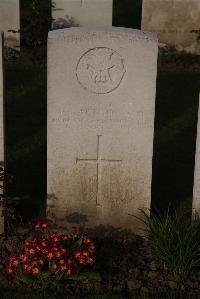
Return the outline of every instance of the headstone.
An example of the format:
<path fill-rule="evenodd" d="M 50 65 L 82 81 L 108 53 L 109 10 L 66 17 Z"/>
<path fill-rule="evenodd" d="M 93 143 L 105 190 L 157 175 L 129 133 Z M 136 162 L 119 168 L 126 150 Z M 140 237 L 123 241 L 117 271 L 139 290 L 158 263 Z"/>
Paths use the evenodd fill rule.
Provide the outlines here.
<path fill-rule="evenodd" d="M 4 116 L 3 95 L 3 35 L 0 31 L 0 168 L 4 168 Z M 0 202 L 0 234 L 4 232 L 4 225 L 3 208 L 2 203 L 3 205 L 2 199 Z M 2 198 L 3 192 L 3 188 L 1 188 L 0 189 L 0 198 Z M 1 181 L 0 183 L 1 187 L 3 187 L 3 185 Z"/>
<path fill-rule="evenodd" d="M 200 34 L 200 0 L 143 0 L 142 19 L 142 29 L 147 31 L 156 32 L 158 35 L 159 42 L 169 45 L 177 47 L 178 50 L 185 50 L 189 52 L 200 54 L 200 42 L 198 38 Z"/>
<path fill-rule="evenodd" d="M 199 106 L 198 120 L 197 131 L 196 147 L 195 166 L 194 180 L 193 199 L 193 204 L 192 209 L 193 213 L 193 217 L 199 216 L 200 218 L 200 104 Z"/>
<path fill-rule="evenodd" d="M 135 216 L 141 216 L 139 209 L 150 209 L 154 121 L 157 63 L 157 40 L 153 34 L 144 33 L 138 30 L 111 27 L 109 28 L 75 28 L 51 31 L 48 40 L 48 198 L 47 202 L 48 210 L 48 216 L 59 222 L 74 225 L 78 223 L 83 223 L 88 227 L 95 227 L 102 224 L 137 231 L 142 224 Z"/>
<path fill-rule="evenodd" d="M 20 50 L 20 36 L 19 32 L 20 26 L 20 7 L 19 0 L 0 0 L 0 31 L 4 32 L 4 36 L 5 40 L 4 45 L 8 47 L 13 48 L 16 50 Z"/>
<path fill-rule="evenodd" d="M 55 29 L 70 27 L 79 26 L 93 26 L 97 27 L 102 26 L 112 26 L 112 12 L 113 0 L 54 0 L 55 6 L 52 10 L 53 23 L 52 26 Z"/>

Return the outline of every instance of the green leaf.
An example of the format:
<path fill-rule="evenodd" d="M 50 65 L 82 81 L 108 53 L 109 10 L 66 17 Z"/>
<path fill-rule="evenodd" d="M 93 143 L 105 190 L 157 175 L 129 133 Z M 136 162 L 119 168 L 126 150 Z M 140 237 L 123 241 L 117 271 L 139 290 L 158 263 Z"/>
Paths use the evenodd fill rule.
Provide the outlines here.
<path fill-rule="evenodd" d="M 88 278 L 84 275 L 80 273 L 81 274 L 76 274 L 72 276 L 71 275 L 68 279 L 70 280 L 77 281 L 86 281 L 87 279 Z"/>
<path fill-rule="evenodd" d="M 79 239 L 72 244 L 70 248 L 70 251 L 73 252 L 77 250 L 82 244 L 82 239 L 81 238 Z"/>
<path fill-rule="evenodd" d="M 68 278 L 69 280 L 80 281 L 95 281 L 100 282 L 101 280 L 101 275 L 100 277 L 99 273 L 95 272 L 83 272 L 72 276 Z"/>
<path fill-rule="evenodd" d="M 29 284 L 33 282 L 34 280 L 34 278 L 29 275 L 22 272 L 18 272 L 17 274 L 17 278 L 22 282 L 26 284 Z"/>
<path fill-rule="evenodd" d="M 64 275 L 64 273 L 60 273 L 62 274 L 56 276 L 55 279 L 58 281 L 60 281 Z"/>
<path fill-rule="evenodd" d="M 41 279 L 46 279 L 50 277 L 52 274 L 51 272 L 44 272 L 39 275 L 43 278 Z"/>
<path fill-rule="evenodd" d="M 85 272 L 81 273 L 83 274 L 88 278 L 86 279 L 91 280 L 99 282 L 101 281 L 101 277 L 99 273 L 97 272 Z"/>

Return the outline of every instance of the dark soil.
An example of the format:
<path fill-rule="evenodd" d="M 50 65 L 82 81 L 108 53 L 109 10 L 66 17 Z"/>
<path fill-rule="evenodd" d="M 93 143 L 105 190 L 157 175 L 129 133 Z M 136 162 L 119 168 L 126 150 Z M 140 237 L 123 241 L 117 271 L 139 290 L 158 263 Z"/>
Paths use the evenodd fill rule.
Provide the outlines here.
<path fill-rule="evenodd" d="M 200 271 L 191 272 L 187 278 L 181 281 L 179 278 L 175 277 L 154 259 L 151 254 L 150 247 L 147 241 L 139 236 L 125 232 L 116 232 L 111 236 L 106 229 L 102 234 L 103 238 L 96 240 L 97 251 L 96 252 L 96 263 L 94 269 L 100 273 L 102 280 L 101 282 L 84 283 L 68 281 L 63 287 L 68 294 L 77 295 L 104 294 L 106 293 L 119 294 L 123 296 L 151 294 L 159 295 L 174 294 L 181 298 L 181 296 L 191 296 L 200 295 Z M 29 289 L 26 284 L 18 283 L 6 274 L 5 269 L 6 260 L 11 255 L 19 253 L 23 247 L 23 243 L 30 233 L 30 229 L 24 228 L 20 228 L 17 234 L 12 236 L 1 236 L 0 241 L 1 258 L 0 281 L 0 289 L 12 290 L 17 288 L 20 292 Z M 41 287 L 36 284 L 29 287 L 32 289 L 37 289 Z"/>

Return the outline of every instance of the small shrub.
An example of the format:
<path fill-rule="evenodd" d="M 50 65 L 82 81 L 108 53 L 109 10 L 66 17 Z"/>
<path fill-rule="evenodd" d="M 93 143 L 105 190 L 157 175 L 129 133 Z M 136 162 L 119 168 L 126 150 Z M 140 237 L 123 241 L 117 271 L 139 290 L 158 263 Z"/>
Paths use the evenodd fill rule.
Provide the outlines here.
<path fill-rule="evenodd" d="M 169 209 L 163 217 L 157 216 L 154 214 L 149 217 L 145 212 L 141 212 L 146 216 L 144 221 L 147 227 L 146 231 L 146 235 L 150 243 L 152 254 L 154 258 L 158 261 L 173 274 L 178 276 L 182 278 L 186 277 L 192 269 L 199 265 L 200 261 L 199 233 L 199 221 L 190 222 L 192 221 L 186 217 L 185 217 L 184 213 L 180 211 L 175 213 L 173 217 L 169 215 Z"/>
<path fill-rule="evenodd" d="M 32 239 L 26 241 L 24 249 L 18 256 L 11 256 L 8 260 L 6 269 L 7 273 L 16 279 L 25 283 L 30 284 L 34 282 L 41 282 L 43 283 L 42 287 L 47 286 L 50 284 L 55 286 L 66 279 L 69 279 L 79 281 L 86 281 L 92 279 L 98 280 L 99 278 L 97 273 L 83 271 L 89 266 L 93 266 L 95 259 L 94 260 L 95 247 L 93 240 L 87 235 L 82 233 L 66 234 L 62 234 L 56 231 L 49 230 L 49 222 L 46 220 L 41 220 L 35 225 Z"/>

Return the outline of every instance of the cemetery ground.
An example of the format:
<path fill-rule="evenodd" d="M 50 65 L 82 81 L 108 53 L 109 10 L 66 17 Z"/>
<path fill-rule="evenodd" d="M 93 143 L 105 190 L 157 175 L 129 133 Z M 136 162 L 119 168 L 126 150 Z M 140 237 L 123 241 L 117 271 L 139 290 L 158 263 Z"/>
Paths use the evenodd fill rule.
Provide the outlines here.
<path fill-rule="evenodd" d="M 46 49 L 45 45 L 47 33 L 51 25 L 50 11 L 51 7 L 50 1 L 35 1 L 35 4 L 41 5 L 39 15 L 37 9 L 30 9 L 30 1 L 22 1 L 22 30 L 21 34 L 22 50 L 20 57 L 13 55 L 12 51 L 6 51 L 5 68 L 5 125 L 6 171 L 12 176 L 6 184 L 6 231 L 0 238 L 0 298 L 23 298 L 27 299 L 44 298 L 61 298 L 76 299 L 84 297 L 90 299 L 117 299 L 122 298 L 151 299 L 200 298 L 199 237 L 199 223 L 191 223 L 191 214 L 197 117 L 199 94 L 200 72 L 200 56 L 177 52 L 171 48 L 164 48 L 160 49 L 158 68 L 156 106 L 151 210 L 152 218 L 148 218 L 149 239 L 145 239 L 125 231 L 112 231 L 101 229 L 99 233 L 100 238 L 94 238 L 96 246 L 96 258 L 94 266 L 87 267 L 92 273 L 96 272 L 101 278 L 91 278 L 85 281 L 69 280 L 60 287 L 56 287 L 51 284 L 36 281 L 28 284 L 23 281 L 17 281 L 7 274 L 5 270 L 9 256 L 18 255 L 24 247 L 25 241 L 33 235 L 33 224 L 37 219 L 45 216 L 46 205 L 47 131 L 47 90 Z M 135 9 L 130 0 L 114 0 L 113 26 L 124 26 L 140 29 L 142 0 L 134 1 Z M 174 212 L 182 209 L 183 214 Z M 93 236 L 92 231 L 88 231 L 89 235 Z M 152 217 L 161 214 L 160 218 Z"/>
<path fill-rule="evenodd" d="M 44 61 L 40 64 L 34 63 L 27 58 L 5 63 L 6 143 L 6 169 L 12 176 L 12 180 L 7 183 L 8 208 L 7 223 L 7 234 L 0 239 L 2 262 L 10 255 L 18 252 L 26 238 L 31 226 L 30 220 L 44 215 L 46 190 L 46 108 L 47 94 L 46 65 Z M 159 58 L 159 65 L 157 87 L 153 172 L 152 191 L 152 210 L 166 211 L 169 206 L 171 215 L 181 204 L 184 208 L 187 219 L 191 212 L 194 164 L 200 71 L 200 57 L 192 55 L 170 51 L 163 51 Z M 117 231 L 113 241 L 108 232 L 101 231 L 102 240 L 95 240 L 97 245 L 95 269 L 99 272 L 102 278 L 102 283 L 91 282 L 87 284 L 76 282 L 69 283 L 64 291 L 51 293 L 32 290 L 31 295 L 23 284 L 19 286 L 5 275 L 4 269 L 0 269 L 1 298 L 12 298 L 13 296 L 21 298 L 79 298 L 83 296 L 87 298 L 106 299 L 128 297 L 141 299 L 146 298 L 152 298 L 146 293 L 152 293 L 154 299 L 157 294 L 161 294 L 159 298 L 169 298 L 166 294 L 173 293 L 172 298 L 181 298 L 181 296 L 189 296 L 194 299 L 199 293 L 199 272 L 192 273 L 185 282 L 181 281 L 169 271 L 163 268 L 161 264 L 152 256 L 149 247 L 149 243 L 137 236 L 124 235 Z M 93 293 L 102 293 L 107 295 L 90 295 Z M 19 289 L 18 293 L 12 289 Z"/>
<path fill-rule="evenodd" d="M 181 202 L 188 202 L 188 208 L 191 208 L 191 200 L 193 184 L 193 179 L 194 159 L 196 140 L 196 130 L 198 103 L 200 61 L 199 56 L 164 52 L 159 58 L 159 66 L 157 82 L 157 90 L 154 147 L 153 176 L 152 207 L 160 207 L 160 202 L 162 202 L 161 207 L 165 209 L 171 201 L 174 209 Z M 36 216 L 45 201 L 46 187 L 46 119 L 47 93 L 46 66 L 44 63 L 39 65 L 30 63 L 6 63 L 5 69 L 6 113 L 6 158 L 7 170 L 13 177 L 12 182 L 8 184 L 7 193 L 8 197 L 15 197 L 19 195 L 21 199 L 21 203 L 19 207 L 20 213 L 23 217 Z"/>

